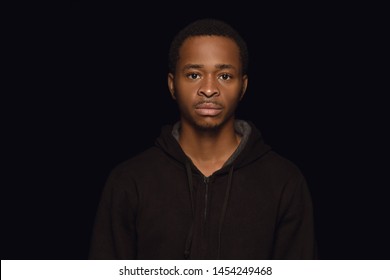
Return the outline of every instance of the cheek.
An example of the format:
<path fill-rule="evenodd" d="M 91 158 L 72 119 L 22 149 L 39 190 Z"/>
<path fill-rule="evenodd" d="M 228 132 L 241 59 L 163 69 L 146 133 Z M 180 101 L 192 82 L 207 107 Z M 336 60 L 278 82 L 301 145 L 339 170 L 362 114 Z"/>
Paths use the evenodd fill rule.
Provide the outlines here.
<path fill-rule="evenodd" d="M 179 80 L 176 84 L 176 90 L 181 93 L 186 94 L 186 95 L 189 94 L 193 93 L 195 91 L 196 93 L 197 87 L 198 87 L 196 83 L 190 83 Z"/>
<path fill-rule="evenodd" d="M 197 95 L 197 90 L 195 86 L 193 85 L 188 84 L 182 85 L 180 83 L 176 85 L 175 92 L 177 98 L 180 99 L 181 102 L 191 102 Z"/>
<path fill-rule="evenodd" d="M 181 110 L 186 110 L 186 109 L 191 107 L 193 103 L 192 95 L 187 92 L 181 90 L 177 90 L 176 95 L 176 101 L 178 105 Z"/>
<path fill-rule="evenodd" d="M 232 88 L 231 87 L 228 91 L 227 90 L 228 94 L 226 94 L 226 98 L 227 102 L 232 103 L 237 103 L 241 99 L 242 93 L 242 87 L 237 87 L 239 86 Z"/>

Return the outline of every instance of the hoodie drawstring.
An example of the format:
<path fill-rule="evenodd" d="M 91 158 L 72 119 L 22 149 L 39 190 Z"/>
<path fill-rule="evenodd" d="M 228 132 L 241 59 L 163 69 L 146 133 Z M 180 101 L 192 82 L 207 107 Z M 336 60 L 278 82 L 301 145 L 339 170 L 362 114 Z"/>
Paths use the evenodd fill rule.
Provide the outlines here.
<path fill-rule="evenodd" d="M 193 231 L 195 216 L 194 202 L 193 195 L 193 188 L 192 175 L 191 168 L 190 164 L 188 160 L 186 160 L 185 164 L 187 175 L 188 184 L 190 195 L 191 204 L 192 216 L 192 220 L 191 224 L 190 229 L 187 236 L 185 245 L 185 249 L 184 253 L 185 259 L 188 259 L 190 254 L 191 247 L 193 236 Z"/>
<path fill-rule="evenodd" d="M 220 259 L 221 249 L 221 236 L 222 228 L 226 212 L 231 189 L 234 166 L 232 165 L 229 171 L 228 180 L 228 184 L 226 190 L 225 196 L 219 223 L 218 234 L 218 254 L 217 259 Z"/>

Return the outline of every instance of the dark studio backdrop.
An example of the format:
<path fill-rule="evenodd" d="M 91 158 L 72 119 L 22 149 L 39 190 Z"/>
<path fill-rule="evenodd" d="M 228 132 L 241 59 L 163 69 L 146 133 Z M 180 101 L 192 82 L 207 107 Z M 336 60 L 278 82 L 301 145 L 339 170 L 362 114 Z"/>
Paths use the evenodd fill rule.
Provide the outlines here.
<path fill-rule="evenodd" d="M 109 173 L 114 166 L 153 145 L 162 125 L 174 123 L 179 115 L 167 89 L 167 56 L 169 44 L 175 33 L 186 24 L 199 17 L 215 17 L 228 21 L 240 32 L 248 44 L 250 57 L 249 82 L 248 90 L 238 110 L 237 117 L 251 120 L 259 127 L 266 141 L 278 152 L 298 165 L 307 179 L 313 199 L 320 257 L 324 259 L 390 259 L 387 192 L 390 183 L 384 179 L 388 168 L 383 139 L 386 128 L 384 112 L 385 103 L 378 98 L 386 92 L 378 85 L 384 76 L 379 68 L 376 27 L 382 21 L 364 7 L 350 6 L 267 6 L 261 4 L 257 7 L 241 6 L 189 7 L 151 6 L 147 9 L 128 4 L 76 1 L 63 8 L 68 11 L 58 19 L 54 12 L 50 17 L 51 21 L 40 22 L 44 32 L 26 28 L 28 48 L 20 47 L 22 56 L 33 61 L 34 67 L 27 63 L 28 78 L 16 81 L 23 93 L 13 97 L 10 132 L 6 134 L 10 143 L 6 148 L 9 182 L 2 189 L 2 259 L 86 259 L 93 221 L 100 194 Z M 45 69 L 37 74 L 37 66 Z"/>

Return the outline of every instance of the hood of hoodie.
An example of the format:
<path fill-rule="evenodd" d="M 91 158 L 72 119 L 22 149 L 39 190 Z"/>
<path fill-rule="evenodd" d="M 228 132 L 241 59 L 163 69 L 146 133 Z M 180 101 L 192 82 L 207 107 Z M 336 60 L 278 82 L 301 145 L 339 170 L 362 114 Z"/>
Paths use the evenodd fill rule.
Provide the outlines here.
<path fill-rule="evenodd" d="M 215 173 L 227 173 L 233 164 L 235 170 L 239 169 L 256 160 L 271 150 L 271 147 L 265 143 L 260 132 L 252 122 L 241 120 L 235 120 L 235 128 L 237 133 L 241 134 L 242 140 L 236 150 L 221 169 Z M 161 134 L 156 140 L 155 145 L 166 153 L 166 154 L 174 159 L 181 164 L 185 165 L 190 160 L 188 158 L 182 149 L 178 141 L 178 129 L 180 126 L 180 122 L 173 125 L 166 125 L 162 127 Z"/>

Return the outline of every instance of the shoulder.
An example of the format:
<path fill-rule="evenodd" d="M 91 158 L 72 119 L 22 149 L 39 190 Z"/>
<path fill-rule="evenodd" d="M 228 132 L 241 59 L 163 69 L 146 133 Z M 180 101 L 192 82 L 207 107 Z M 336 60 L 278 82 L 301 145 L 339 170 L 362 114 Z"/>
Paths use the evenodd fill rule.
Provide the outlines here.
<path fill-rule="evenodd" d="M 263 158 L 258 161 L 258 164 L 261 164 L 267 171 L 270 174 L 288 179 L 303 179 L 303 175 L 301 170 L 296 163 L 289 159 L 272 150 L 266 154 Z"/>
<path fill-rule="evenodd" d="M 111 170 L 110 177 L 111 177 L 123 180 L 144 181 L 146 179 L 158 177 L 159 174 L 174 173 L 182 167 L 178 161 L 168 155 L 161 149 L 154 146 L 122 162 L 117 165 Z"/>
<path fill-rule="evenodd" d="M 158 148 L 152 147 L 144 151 L 116 165 L 111 171 L 111 176 L 122 176 L 125 174 L 132 174 L 132 173 L 136 174 L 145 170 L 150 170 L 154 163 L 161 161 L 163 157 L 162 153 Z"/>
<path fill-rule="evenodd" d="M 252 171 L 246 173 L 253 182 L 260 182 L 262 187 L 270 191 L 277 197 L 279 197 L 283 194 L 289 196 L 303 188 L 307 188 L 306 178 L 298 165 L 291 160 L 272 150 L 266 154 L 255 162 L 250 169 Z"/>
<path fill-rule="evenodd" d="M 151 171 L 151 163 L 155 162 L 161 156 L 161 152 L 154 147 L 152 147 L 126 160 L 121 162 L 112 168 L 106 180 L 105 187 L 105 191 L 109 193 L 112 192 L 118 192 L 122 193 L 123 191 L 128 192 L 129 190 L 133 190 L 136 185 L 138 180 L 142 178 L 150 177 Z"/>
<path fill-rule="evenodd" d="M 270 191 L 275 199 L 280 202 L 283 207 L 287 207 L 293 203 L 302 204 L 300 207 L 307 203 L 311 203 L 310 190 L 305 177 L 300 167 L 290 159 L 285 157 L 274 151 L 270 151 L 261 160 L 257 162 L 257 172 L 262 174 L 263 181 L 263 187 Z"/>

